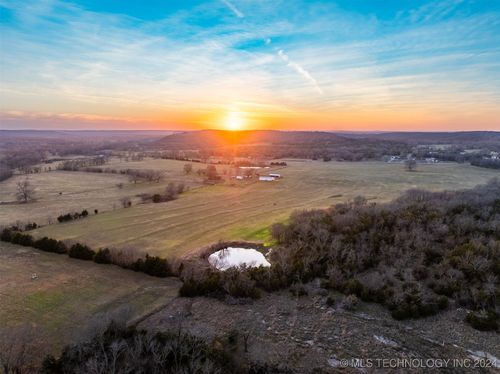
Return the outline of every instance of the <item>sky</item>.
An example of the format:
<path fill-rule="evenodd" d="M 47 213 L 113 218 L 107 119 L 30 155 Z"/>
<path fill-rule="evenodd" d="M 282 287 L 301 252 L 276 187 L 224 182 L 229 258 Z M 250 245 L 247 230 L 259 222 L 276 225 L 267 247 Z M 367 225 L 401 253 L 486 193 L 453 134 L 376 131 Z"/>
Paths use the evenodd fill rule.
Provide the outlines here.
<path fill-rule="evenodd" d="M 203 128 L 374 131 L 426 131 L 500 130 L 500 0 L 341 0 L 335 1 L 269 0 L 143 0 L 139 1 L 107 0 L 0 0 L 0 129 L 121 129 L 194 130 Z"/>

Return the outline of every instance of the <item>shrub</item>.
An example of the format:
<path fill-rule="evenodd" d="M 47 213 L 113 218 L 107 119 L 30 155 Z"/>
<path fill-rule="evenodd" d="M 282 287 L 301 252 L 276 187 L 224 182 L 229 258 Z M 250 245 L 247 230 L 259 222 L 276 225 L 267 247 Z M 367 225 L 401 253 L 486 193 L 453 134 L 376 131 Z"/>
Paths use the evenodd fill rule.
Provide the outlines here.
<path fill-rule="evenodd" d="M 79 213 L 78 212 L 72 213 L 68 213 L 63 215 L 59 215 L 57 218 L 58 222 L 60 223 L 67 222 L 78 219 L 87 217 L 89 214 L 87 210 L 86 209 Z M 97 214 L 97 210 L 95 210 L 95 214 Z"/>
<path fill-rule="evenodd" d="M 398 305 L 392 310 L 391 315 L 394 319 L 401 320 L 407 319 L 412 317 L 412 312 L 410 306 L 406 303 L 402 303 Z"/>
<path fill-rule="evenodd" d="M 38 249 L 42 250 L 43 251 L 57 253 L 62 254 L 67 252 L 67 248 L 65 244 L 63 242 L 45 237 L 42 238 L 37 240 L 36 240 L 33 246 Z"/>
<path fill-rule="evenodd" d="M 302 284 L 295 283 L 290 287 L 290 291 L 292 295 L 296 297 L 307 296 L 308 294 L 307 290 L 305 288 Z"/>
<path fill-rule="evenodd" d="M 327 306 L 332 307 L 335 305 L 336 301 L 336 299 L 334 297 L 330 296 L 328 296 L 326 300 L 326 302 Z"/>
<path fill-rule="evenodd" d="M 33 230 L 37 228 L 39 226 L 34 222 L 32 223 L 26 224 L 25 227 L 25 231 Z"/>
<path fill-rule="evenodd" d="M 437 299 L 437 303 L 439 308 L 442 309 L 446 309 L 448 307 L 449 303 L 449 301 L 447 297 L 445 296 L 438 296 Z"/>
<path fill-rule="evenodd" d="M 132 264 L 131 269 L 135 271 L 145 272 L 146 274 L 158 277 L 166 277 L 171 275 L 170 267 L 166 259 L 163 259 L 159 257 L 146 255 L 145 259 L 139 259 L 134 263 Z"/>
<path fill-rule="evenodd" d="M 344 309 L 350 311 L 355 310 L 359 302 L 358 298 L 354 295 L 352 294 L 344 297 L 341 304 Z"/>
<path fill-rule="evenodd" d="M 416 280 L 423 280 L 427 278 L 428 276 L 428 271 L 427 267 L 423 266 L 418 266 L 414 268 L 412 273 Z"/>
<path fill-rule="evenodd" d="M 112 263 L 111 258 L 111 254 L 109 249 L 107 248 L 103 249 L 99 249 L 96 253 L 94 257 L 94 262 L 101 264 L 110 264 Z"/>
<path fill-rule="evenodd" d="M 186 279 L 183 279 L 183 283 L 179 291 L 179 295 L 184 297 L 207 296 L 214 296 L 218 295 L 220 296 L 223 291 L 221 284 L 221 278 L 220 273 L 208 269 L 203 273 L 196 277 L 192 276 Z"/>
<path fill-rule="evenodd" d="M 220 285 L 225 292 L 231 296 L 239 298 L 251 298 L 255 299 L 259 297 L 260 293 L 256 286 L 255 282 L 251 279 L 245 271 L 241 271 L 236 268 L 230 268 L 222 273 L 221 278 L 221 283 Z"/>
<path fill-rule="evenodd" d="M 474 328 L 481 331 L 494 331 L 498 330 L 498 325 L 499 315 L 495 311 L 491 310 L 485 311 L 487 310 L 482 310 L 478 312 L 469 312 L 464 320 L 468 323 Z"/>
<path fill-rule="evenodd" d="M 203 294 L 200 292 L 200 283 L 196 281 L 192 278 L 189 278 L 184 280 L 179 290 L 179 296 L 184 297 L 195 297 Z"/>
<path fill-rule="evenodd" d="M 73 216 L 72 215 L 68 213 L 68 214 L 58 216 L 57 218 L 58 222 L 62 223 L 63 222 L 67 222 L 73 220 Z"/>
<path fill-rule="evenodd" d="M 6 242 L 11 242 L 13 234 L 10 228 L 5 228 L 2 231 L 1 235 L 0 233 L 0 240 Z"/>
<path fill-rule="evenodd" d="M 32 236 L 27 234 L 23 234 L 20 232 L 15 232 L 11 237 L 11 243 L 20 245 L 25 246 L 33 246 L 34 241 Z"/>
<path fill-rule="evenodd" d="M 81 243 L 76 243 L 69 249 L 68 253 L 69 257 L 70 257 L 83 260 L 93 260 L 95 253 L 94 251 L 85 245 L 79 244 Z"/>
<path fill-rule="evenodd" d="M 363 290 L 363 286 L 357 279 L 351 278 L 343 285 L 343 292 L 346 294 L 352 294 L 360 296 L 361 295 Z"/>
<path fill-rule="evenodd" d="M 51 355 L 47 355 L 44 359 L 42 363 L 41 373 L 46 374 L 56 374 L 63 373 L 62 362 L 61 362 L 53 356 Z"/>
<path fill-rule="evenodd" d="M 423 299 L 420 294 L 405 293 L 402 298 L 402 300 L 394 301 L 390 307 L 392 310 L 391 314 L 393 318 L 400 320 L 415 318 L 420 318 L 436 314 L 439 310 L 447 307 L 448 301 L 446 297 L 442 297 Z"/>

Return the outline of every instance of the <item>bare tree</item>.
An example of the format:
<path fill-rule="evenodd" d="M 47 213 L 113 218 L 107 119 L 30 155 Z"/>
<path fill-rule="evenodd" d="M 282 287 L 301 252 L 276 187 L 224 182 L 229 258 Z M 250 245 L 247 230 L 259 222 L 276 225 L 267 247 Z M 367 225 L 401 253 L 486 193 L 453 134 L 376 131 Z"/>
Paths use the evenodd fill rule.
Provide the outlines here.
<path fill-rule="evenodd" d="M 193 169 L 192 168 L 192 164 L 185 164 L 184 167 L 184 173 L 187 174 L 191 174 Z"/>
<path fill-rule="evenodd" d="M 121 203 L 124 208 L 130 207 L 132 204 L 131 199 L 128 197 L 122 197 L 120 200 Z"/>
<path fill-rule="evenodd" d="M 17 192 L 16 196 L 18 201 L 25 203 L 26 203 L 33 199 L 34 198 L 35 190 L 28 179 L 23 179 L 25 180 L 19 181 L 16 184 Z"/>
<path fill-rule="evenodd" d="M 140 174 L 137 172 L 132 170 L 128 172 L 129 180 L 135 184 L 137 183 L 140 178 Z"/>
<path fill-rule="evenodd" d="M 251 335 L 251 331 L 249 330 L 244 330 L 242 334 L 244 346 L 244 352 L 247 353 L 248 353 L 249 341 L 249 339 Z"/>
<path fill-rule="evenodd" d="M 213 165 L 208 165 L 206 169 L 206 176 L 208 181 L 214 181 L 220 179 L 216 167 Z"/>
<path fill-rule="evenodd" d="M 144 254 L 138 251 L 137 248 L 129 247 L 124 247 L 119 250 L 111 248 L 110 253 L 113 262 L 120 266 L 124 267 L 128 266 L 135 261 L 140 258 L 144 257 Z"/>
<path fill-rule="evenodd" d="M 417 163 L 415 159 L 410 156 L 409 156 L 407 160 L 405 162 L 405 166 L 407 171 L 416 171 L 417 165 Z"/>
<path fill-rule="evenodd" d="M 157 183 L 159 183 L 163 178 L 163 174 L 159 171 L 154 171 L 153 174 L 153 180 Z"/>
<path fill-rule="evenodd" d="M 244 176 L 248 178 L 250 178 L 254 177 L 255 173 L 255 169 L 244 169 L 243 172 Z"/>
<path fill-rule="evenodd" d="M 149 170 L 142 173 L 144 178 L 148 181 L 151 182 L 155 182 L 159 183 L 163 177 L 162 173 L 160 171 L 154 170 Z"/>

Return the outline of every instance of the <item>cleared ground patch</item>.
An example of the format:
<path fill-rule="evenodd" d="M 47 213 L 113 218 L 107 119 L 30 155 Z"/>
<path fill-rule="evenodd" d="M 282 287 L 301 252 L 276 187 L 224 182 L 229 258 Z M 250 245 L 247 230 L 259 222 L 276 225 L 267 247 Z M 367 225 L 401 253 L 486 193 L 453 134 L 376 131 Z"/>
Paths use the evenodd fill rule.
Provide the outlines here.
<path fill-rule="evenodd" d="M 399 196 L 403 191 L 412 188 L 423 188 L 434 190 L 470 188 L 500 175 L 498 171 L 478 168 L 463 164 L 443 163 L 432 165 L 419 165 L 417 172 L 407 172 L 402 164 L 391 164 L 379 162 L 368 162 L 352 163 L 312 161 L 288 161 L 288 167 L 280 169 L 283 179 L 272 182 L 238 183 L 201 187 L 182 194 L 178 200 L 165 203 L 139 205 L 90 217 L 82 221 L 48 226 L 35 231 L 35 235 L 66 239 L 79 240 L 95 247 L 133 247 L 145 252 L 163 256 L 176 256 L 185 255 L 212 242 L 220 240 L 268 240 L 267 228 L 273 223 L 286 220 L 290 213 L 294 210 L 329 206 L 362 195 L 375 202 L 383 202 Z"/>
<path fill-rule="evenodd" d="M 85 326 L 87 321 L 95 314 L 111 312 L 121 306 L 129 306 L 131 311 L 130 319 L 144 315 L 169 302 L 177 293 L 179 282 L 176 278 L 157 278 L 107 265 L 101 265 L 86 261 L 71 259 L 66 256 L 42 252 L 31 248 L 21 247 L 0 241 L 0 294 L 1 298 L 0 309 L 0 329 L 27 323 L 34 326 L 38 342 L 42 348 L 41 355 L 48 353 L 47 348 L 53 353 L 57 353 L 62 346 L 70 342 Z M 36 274 L 36 279 L 32 279 L 32 274 Z"/>

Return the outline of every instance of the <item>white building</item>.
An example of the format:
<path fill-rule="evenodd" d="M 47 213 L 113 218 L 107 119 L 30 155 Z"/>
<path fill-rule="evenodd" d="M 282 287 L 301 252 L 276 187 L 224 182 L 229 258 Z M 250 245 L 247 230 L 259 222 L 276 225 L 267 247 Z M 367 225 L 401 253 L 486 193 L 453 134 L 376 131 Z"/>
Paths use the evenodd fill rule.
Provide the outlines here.
<path fill-rule="evenodd" d="M 438 163 L 439 161 L 439 160 L 433 157 L 429 157 L 431 158 L 425 158 L 426 163 Z"/>
<path fill-rule="evenodd" d="M 274 181 L 275 179 L 274 177 L 270 176 L 259 176 L 259 181 Z"/>
<path fill-rule="evenodd" d="M 399 156 L 390 156 L 388 160 L 388 162 L 399 162 L 401 161 L 401 157 Z"/>
<path fill-rule="evenodd" d="M 243 180 L 244 178 L 245 177 L 239 175 L 235 177 L 237 180 Z"/>

